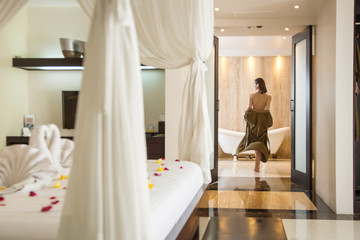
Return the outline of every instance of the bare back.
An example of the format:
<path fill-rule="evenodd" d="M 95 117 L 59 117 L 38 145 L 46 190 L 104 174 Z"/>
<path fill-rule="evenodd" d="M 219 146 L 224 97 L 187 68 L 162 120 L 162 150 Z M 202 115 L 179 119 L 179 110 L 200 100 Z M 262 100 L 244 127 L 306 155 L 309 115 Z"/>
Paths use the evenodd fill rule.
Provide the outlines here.
<path fill-rule="evenodd" d="M 270 110 L 271 96 L 265 93 L 263 94 L 256 92 L 251 94 L 250 93 L 249 105 L 249 109 L 253 109 L 255 111 L 268 111 Z"/>

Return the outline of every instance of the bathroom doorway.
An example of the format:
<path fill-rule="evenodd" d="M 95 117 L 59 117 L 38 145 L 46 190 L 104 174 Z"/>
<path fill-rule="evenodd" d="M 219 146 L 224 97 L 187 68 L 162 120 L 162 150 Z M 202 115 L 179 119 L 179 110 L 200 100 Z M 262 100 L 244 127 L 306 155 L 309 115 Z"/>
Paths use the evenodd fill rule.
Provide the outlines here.
<path fill-rule="evenodd" d="M 219 96 L 220 102 L 218 139 L 219 177 L 253 177 L 290 178 L 291 174 L 291 115 L 290 110 L 291 88 L 291 39 L 282 39 L 282 37 L 256 37 L 239 37 L 220 39 L 219 76 Z M 245 133 L 246 124 L 242 116 L 248 107 L 249 101 L 249 94 L 255 92 L 254 85 L 254 80 L 261 76 L 265 81 L 269 94 L 272 96 L 271 111 L 274 120 L 273 125 L 269 130 L 270 146 L 271 154 L 267 163 L 262 165 L 260 173 L 253 172 L 255 163 L 253 152 L 244 153 L 234 159 L 234 150 L 240 142 Z M 259 49 L 253 49 L 252 53 L 247 55 L 227 55 L 228 51 L 220 51 L 224 45 L 234 45 L 234 41 L 237 41 L 244 46 L 250 42 L 257 46 L 261 46 L 274 44 L 280 41 L 288 50 L 287 53 L 276 51 L 265 53 Z"/>

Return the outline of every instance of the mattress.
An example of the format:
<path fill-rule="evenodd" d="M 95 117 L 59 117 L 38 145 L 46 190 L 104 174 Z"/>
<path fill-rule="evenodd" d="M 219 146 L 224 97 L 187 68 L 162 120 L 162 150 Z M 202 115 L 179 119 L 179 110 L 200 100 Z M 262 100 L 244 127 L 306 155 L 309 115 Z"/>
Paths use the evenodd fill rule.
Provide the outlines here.
<path fill-rule="evenodd" d="M 153 228 L 154 239 L 165 239 L 177 222 L 203 184 L 203 176 L 199 165 L 193 162 L 183 161 L 178 162 L 165 160 L 163 168 L 170 169 L 160 172 L 156 171 L 160 165 L 155 163 L 157 161 L 148 161 L 148 170 L 151 182 L 155 186 L 150 191 L 151 212 L 152 230 Z M 154 173 L 160 173 L 162 176 L 155 176 Z"/>
<path fill-rule="evenodd" d="M 37 195 L 33 197 L 29 196 L 29 193 L 21 192 L 5 195 L 3 201 L 0 201 L 0 239 L 13 240 L 43 240 L 47 240 L 56 239 L 58 229 L 60 221 L 61 212 L 66 192 L 67 180 L 60 180 L 61 187 L 45 189 L 36 192 Z M 152 186 L 150 190 L 151 225 L 154 239 L 165 239 L 179 219 L 189 204 L 202 186 L 203 182 L 202 174 L 199 166 L 195 163 L 184 161 L 177 162 L 165 160 L 161 168 L 168 168 L 162 172 L 156 171 L 161 165 L 154 160 L 148 160 L 148 172 Z M 51 211 L 46 212 L 42 212 L 41 208 L 52 205 Z M 154 173 L 158 173 L 162 176 L 155 176 Z M 58 200 L 58 204 L 51 204 Z"/>

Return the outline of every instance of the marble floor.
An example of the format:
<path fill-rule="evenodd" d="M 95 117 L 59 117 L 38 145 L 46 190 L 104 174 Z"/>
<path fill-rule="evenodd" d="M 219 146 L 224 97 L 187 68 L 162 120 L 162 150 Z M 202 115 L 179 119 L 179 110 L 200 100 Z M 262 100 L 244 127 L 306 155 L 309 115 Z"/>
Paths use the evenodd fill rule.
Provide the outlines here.
<path fill-rule="evenodd" d="M 230 159 L 226 159 L 218 161 L 218 173 L 220 177 L 264 177 L 285 178 L 289 178 L 291 177 L 290 173 L 291 169 L 291 163 L 289 159 L 275 160 L 270 160 L 266 163 L 261 163 L 260 172 L 253 172 L 255 161 L 253 160 L 240 160 L 235 162 Z"/>
<path fill-rule="evenodd" d="M 318 210 L 315 206 L 303 192 L 278 192 L 256 191 L 225 191 L 207 190 L 203 195 L 198 204 L 197 207 L 202 208 L 219 208 L 242 209 L 267 209 L 290 210 Z"/>
<path fill-rule="evenodd" d="M 258 174 L 253 172 L 254 161 L 240 161 L 234 162 L 230 159 L 219 161 L 218 181 L 208 186 L 197 206 L 194 213 L 199 219 L 199 229 L 197 239 L 239 239 L 280 240 L 284 239 L 293 240 L 323 240 L 347 239 L 351 240 L 360 239 L 360 215 L 338 215 L 333 212 L 316 193 L 305 191 L 300 187 L 290 181 L 290 161 L 286 160 L 269 161 Z"/>

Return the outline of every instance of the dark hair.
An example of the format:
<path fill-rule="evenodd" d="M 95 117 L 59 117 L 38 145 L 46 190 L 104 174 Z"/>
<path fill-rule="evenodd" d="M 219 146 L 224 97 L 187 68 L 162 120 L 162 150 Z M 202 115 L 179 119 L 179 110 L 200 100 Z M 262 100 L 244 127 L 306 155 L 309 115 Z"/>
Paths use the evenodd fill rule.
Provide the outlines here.
<path fill-rule="evenodd" d="M 267 87 L 266 89 L 265 81 L 261 78 L 256 78 L 255 80 L 255 84 L 258 84 L 259 85 L 260 93 L 263 94 L 267 92 Z"/>

